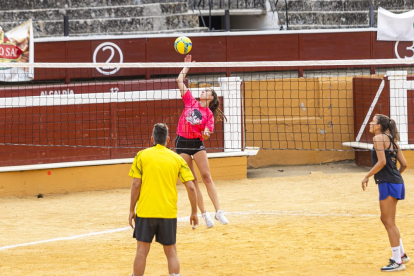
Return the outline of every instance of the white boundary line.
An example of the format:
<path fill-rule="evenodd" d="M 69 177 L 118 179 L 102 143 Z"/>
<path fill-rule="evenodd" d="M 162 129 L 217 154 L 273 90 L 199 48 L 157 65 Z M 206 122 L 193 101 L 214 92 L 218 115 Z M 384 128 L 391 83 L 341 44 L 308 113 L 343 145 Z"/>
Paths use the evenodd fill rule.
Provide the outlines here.
<path fill-rule="evenodd" d="M 292 216 L 315 217 L 379 217 L 379 215 L 369 214 L 305 214 L 299 213 L 277 212 L 264 212 L 258 211 L 256 212 L 226 212 L 226 214 L 239 215 L 264 215 L 287 216 Z M 33 242 L 19 244 L 0 247 L 0 251 L 13 248 L 22 247 L 39 244 L 52 242 L 78 239 L 93 236 L 112 233 L 121 232 L 129 230 L 133 230 L 129 227 L 124 227 L 122 228 L 110 229 L 108 230 L 72 236 L 67 237 L 63 237 Z M 178 222 L 188 221 L 189 217 L 182 217 L 177 219 Z M 414 217 L 414 215 L 407 215 L 405 216 L 397 215 L 397 217 Z"/>
<path fill-rule="evenodd" d="M 58 241 L 72 240 L 86 237 L 91 236 L 118 232 L 125 231 L 132 228 L 128 227 L 123 227 L 125 228 L 120 228 L 102 231 L 100 232 L 95 232 L 79 235 L 51 239 L 40 241 L 26 243 L 13 245 L 0 247 L 0 251 L 13 248 L 21 247 L 39 244 Z"/>
<path fill-rule="evenodd" d="M 132 231 L 131 227 L 122 227 L 124 228 L 119 228 L 106 230 L 97 232 L 93 232 L 85 234 L 78 235 L 66 237 L 63 237 L 51 239 L 40 241 L 25 243 L 19 244 L 0 247 L 0 251 L 8 249 L 33 245 L 52 242 L 58 241 L 62 241 L 71 240 L 87 237 L 105 234 L 120 232 L 130 230 Z M 177 219 L 179 222 L 184 221 L 189 219 L 189 217 L 183 217 Z"/>

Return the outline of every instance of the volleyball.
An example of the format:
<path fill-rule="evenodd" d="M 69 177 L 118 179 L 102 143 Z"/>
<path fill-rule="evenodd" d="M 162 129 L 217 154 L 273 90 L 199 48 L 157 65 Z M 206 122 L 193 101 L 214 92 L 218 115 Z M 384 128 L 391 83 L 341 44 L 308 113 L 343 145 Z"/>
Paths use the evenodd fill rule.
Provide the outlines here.
<path fill-rule="evenodd" d="M 191 40 L 187 37 L 183 36 L 176 38 L 174 45 L 175 50 L 180 54 L 186 54 L 190 52 L 192 48 L 192 44 Z"/>

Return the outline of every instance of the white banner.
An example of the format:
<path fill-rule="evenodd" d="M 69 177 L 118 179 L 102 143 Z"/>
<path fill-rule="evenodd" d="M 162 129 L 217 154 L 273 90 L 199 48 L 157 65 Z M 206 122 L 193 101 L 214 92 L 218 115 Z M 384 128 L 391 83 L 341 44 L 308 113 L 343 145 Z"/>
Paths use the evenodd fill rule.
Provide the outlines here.
<path fill-rule="evenodd" d="M 414 20 L 414 10 L 407 12 L 399 14 L 395 14 L 384 9 L 380 7 L 378 9 L 378 21 L 377 36 L 377 40 L 388 41 L 414 41 L 414 26 L 413 28 Z"/>
<path fill-rule="evenodd" d="M 20 82 L 33 80 L 34 76 L 34 67 L 24 67 L 20 68 L 12 67 L 7 67 L 7 63 L 34 63 L 34 51 L 33 32 L 32 21 L 30 20 L 21 25 L 5 33 L 0 26 L 0 81 L 7 82 Z"/>

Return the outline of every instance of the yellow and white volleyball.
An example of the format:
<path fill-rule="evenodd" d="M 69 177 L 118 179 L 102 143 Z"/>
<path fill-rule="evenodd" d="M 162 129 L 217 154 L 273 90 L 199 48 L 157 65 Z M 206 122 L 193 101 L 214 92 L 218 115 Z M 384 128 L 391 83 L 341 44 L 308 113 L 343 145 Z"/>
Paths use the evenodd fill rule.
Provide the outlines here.
<path fill-rule="evenodd" d="M 179 37 L 175 40 L 174 47 L 177 52 L 181 54 L 187 54 L 191 51 L 192 47 L 192 43 L 190 39 L 188 37 L 182 36 L 180 37 Z"/>

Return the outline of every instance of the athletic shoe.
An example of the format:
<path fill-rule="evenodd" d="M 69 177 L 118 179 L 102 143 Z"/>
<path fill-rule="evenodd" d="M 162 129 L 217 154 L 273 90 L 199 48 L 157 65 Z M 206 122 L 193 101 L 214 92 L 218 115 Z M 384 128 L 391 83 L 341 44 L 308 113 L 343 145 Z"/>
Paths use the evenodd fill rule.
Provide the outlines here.
<path fill-rule="evenodd" d="M 202 214 L 202 216 L 205 221 L 207 228 L 210 228 L 214 226 L 214 222 L 211 218 L 209 213 L 207 212 L 206 212 Z"/>
<path fill-rule="evenodd" d="M 381 271 L 386 272 L 400 271 L 405 270 L 406 267 L 405 266 L 402 261 L 400 264 L 399 264 L 394 261 L 396 260 L 390 259 L 390 263 L 388 265 L 381 268 Z"/>
<path fill-rule="evenodd" d="M 401 257 L 403 264 L 404 262 L 404 264 L 409 262 L 410 260 L 410 259 L 406 253 Z M 388 259 L 391 260 L 391 259 L 392 258 Z"/>
<path fill-rule="evenodd" d="M 224 215 L 223 211 L 219 210 L 216 212 L 215 219 L 219 221 L 220 221 L 221 224 L 228 224 L 229 222 L 228 220 Z"/>

